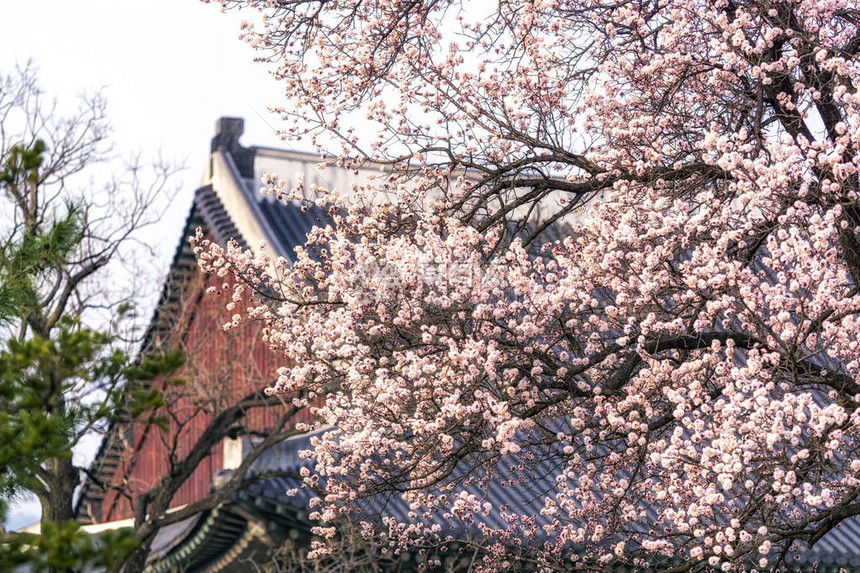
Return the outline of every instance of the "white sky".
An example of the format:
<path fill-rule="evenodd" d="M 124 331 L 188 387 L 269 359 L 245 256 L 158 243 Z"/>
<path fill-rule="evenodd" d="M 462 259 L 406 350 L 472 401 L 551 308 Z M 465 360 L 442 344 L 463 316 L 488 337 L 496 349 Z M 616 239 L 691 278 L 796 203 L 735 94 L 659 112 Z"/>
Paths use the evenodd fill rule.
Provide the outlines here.
<path fill-rule="evenodd" d="M 81 93 L 104 87 L 118 155 L 125 156 L 135 152 L 154 158 L 159 152 L 167 159 L 182 162 L 187 169 L 180 175 L 182 190 L 160 228 L 148 234 L 159 245 L 165 271 L 175 248 L 195 189 L 203 172 L 216 119 L 224 115 L 245 117 L 245 134 L 240 141 L 246 145 L 289 147 L 272 135 L 278 119 L 267 111 L 268 106 L 281 104 L 281 90 L 262 65 L 253 63 L 253 51 L 238 39 L 239 22 L 254 15 L 239 13 L 220 14 L 218 5 L 206 5 L 197 0 L 0 0 L 0 70 L 7 72 L 33 58 L 45 93 L 60 100 L 71 100 Z M 38 505 L 24 502 L 10 513 L 7 527 L 16 528 L 38 520 Z"/>
<path fill-rule="evenodd" d="M 244 116 L 246 129 L 241 141 L 247 145 L 287 146 L 272 134 L 278 118 L 267 112 L 267 106 L 281 104 L 281 90 L 262 65 L 253 62 L 254 52 L 238 39 L 239 22 L 254 13 L 220 13 L 217 5 L 191 0 L 147 0 L 143 3 L 124 0 L 0 0 L 0 70 L 8 71 L 32 58 L 38 69 L 43 91 L 61 101 L 71 101 L 84 92 L 104 88 L 118 152 L 123 156 L 140 150 L 144 158 L 161 154 L 168 159 L 182 162 L 187 167 L 182 176 L 183 191 L 174 210 L 182 218 L 203 172 L 216 119 L 221 116 Z M 179 230 L 169 224 L 164 240 L 169 240 L 171 253 Z"/>

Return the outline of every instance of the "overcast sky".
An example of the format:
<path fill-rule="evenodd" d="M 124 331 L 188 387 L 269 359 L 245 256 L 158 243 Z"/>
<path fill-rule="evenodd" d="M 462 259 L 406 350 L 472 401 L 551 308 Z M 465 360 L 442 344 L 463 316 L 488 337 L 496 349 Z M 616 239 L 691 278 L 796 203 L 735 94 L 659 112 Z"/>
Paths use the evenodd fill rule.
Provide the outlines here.
<path fill-rule="evenodd" d="M 281 104 L 281 90 L 262 65 L 253 62 L 254 52 L 238 39 L 239 22 L 254 13 L 220 13 L 217 4 L 205 4 L 197 0 L 148 0 L 142 3 L 125 0 L 0 0 L 0 70 L 8 71 L 32 58 L 37 67 L 44 91 L 62 101 L 72 100 L 80 93 L 104 87 L 118 150 L 126 154 L 137 151 L 152 158 L 160 151 L 166 158 L 183 162 L 188 168 L 183 175 L 184 191 L 178 202 L 184 212 L 203 171 L 217 117 L 228 115 L 245 117 L 247 130 L 242 140 L 246 145 L 285 146 L 272 133 L 278 120 L 266 111 L 268 106 Z"/>
<path fill-rule="evenodd" d="M 244 116 L 246 132 L 241 141 L 246 145 L 287 147 L 272 134 L 277 121 L 267 110 L 268 106 L 281 104 L 281 90 L 261 65 L 253 63 L 253 52 L 238 39 L 239 21 L 253 15 L 238 13 L 220 14 L 218 5 L 192 0 L 0 0 L 0 71 L 7 72 L 31 58 L 37 67 L 45 93 L 61 100 L 73 99 L 79 94 L 104 87 L 119 155 L 137 152 L 153 158 L 160 152 L 165 158 L 183 162 L 187 168 L 181 175 L 182 191 L 161 228 L 151 232 L 152 240 L 160 243 L 165 270 L 177 242 L 193 193 L 202 175 L 218 116 Z M 9 516 L 8 527 L 15 528 L 38 520 L 38 505 L 23 504 Z"/>

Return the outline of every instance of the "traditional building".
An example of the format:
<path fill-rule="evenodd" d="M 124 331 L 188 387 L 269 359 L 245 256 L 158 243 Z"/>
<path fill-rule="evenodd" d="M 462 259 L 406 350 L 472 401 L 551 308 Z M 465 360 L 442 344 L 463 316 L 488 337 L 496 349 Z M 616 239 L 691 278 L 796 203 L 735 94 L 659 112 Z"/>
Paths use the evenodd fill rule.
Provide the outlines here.
<path fill-rule="evenodd" d="M 199 271 L 187 238 L 199 228 L 221 244 L 232 238 L 245 248 L 266 241 L 270 253 L 293 260 L 296 246 L 304 243 L 307 232 L 324 217 L 317 209 L 297 204 L 286 205 L 260 193 L 262 173 L 277 172 L 293 178 L 302 177 L 308 186 L 345 189 L 374 175 L 372 169 L 353 171 L 320 165 L 319 155 L 254 147 L 244 148 L 239 143 L 244 121 L 238 118 L 221 118 L 217 123 L 209 161 L 194 200 L 152 320 L 144 339 L 143 354 L 180 347 L 188 362 L 168 379 L 156 377 L 145 387 L 129 389 L 141 403 L 160 406 L 139 417 L 130 412 L 110 427 L 79 498 L 77 513 L 79 522 L 98 528 L 100 524 L 129 524 L 136 514 L 146 513 L 151 493 L 165 477 L 181 472 L 189 462 L 194 468 L 169 501 L 170 508 L 185 507 L 208 496 L 238 466 L 258 442 L 307 420 L 306 411 L 296 412 L 261 395 L 262 389 L 274 380 L 276 362 L 252 325 L 246 325 L 234 332 L 224 332 L 220 326 L 231 319 L 223 300 L 203 293 L 213 282 Z M 252 554 L 272 547 L 292 535 L 309 531 L 309 525 L 300 518 L 308 512 L 295 510 L 284 522 L 285 507 L 265 506 L 272 511 L 262 522 L 246 508 L 266 505 L 258 492 L 274 495 L 273 483 L 257 481 L 263 489 L 243 490 L 217 506 L 162 531 L 154 543 L 150 570 L 163 571 L 182 561 L 182 570 L 195 570 L 216 557 L 218 563 L 243 555 L 250 543 Z M 287 502 L 284 490 L 271 500 Z M 226 438 L 218 439 L 224 425 L 229 424 Z M 269 545 L 249 542 L 264 537 Z"/>
<path fill-rule="evenodd" d="M 188 363 L 170 381 L 155 377 L 149 386 L 138 390 L 164 400 L 159 417 L 132 423 L 130 415 L 113 424 L 97 456 L 90 479 L 85 484 L 78 505 L 78 519 L 94 528 L 128 524 L 137 512 L 145 511 L 144 494 L 174 472 L 202 442 L 208 445 L 198 458 L 190 475 L 172 497 L 170 507 L 188 507 L 225 484 L 251 451 L 257 455 L 240 488 L 219 499 L 218 503 L 160 531 L 153 544 L 147 571 L 158 573 L 175 571 L 202 572 L 257 570 L 248 563 L 264 564 L 280 549 L 285 566 L 304 571 L 303 552 L 311 537 L 307 491 L 288 497 L 286 491 L 297 487 L 303 461 L 298 452 L 308 447 L 309 435 L 294 435 L 260 451 L 262 441 L 307 419 L 305 412 L 292 413 L 287 405 L 255 402 L 262 388 L 274 379 L 277 362 L 251 325 L 226 333 L 219 327 L 231 319 L 220 298 L 203 296 L 206 287 L 219 285 L 200 273 L 187 240 L 181 240 L 145 340 L 145 352 L 177 346 L 184 350 Z M 182 234 L 190 237 L 198 227 L 221 244 L 232 238 L 247 248 L 265 241 L 272 254 L 294 260 L 296 246 L 304 244 L 306 233 L 325 219 L 317 209 L 297 204 L 284 204 L 259 192 L 262 174 L 275 172 L 288 179 L 302 175 L 306 185 L 345 190 L 353 184 L 369 183 L 377 172 L 372 166 L 354 171 L 320 163 L 319 155 L 239 145 L 244 122 L 236 117 L 219 119 L 209 161 Z M 843 522 L 795 560 L 796 570 L 834 571 L 844 568 L 860 571 L 860 519 Z M 549 524 L 549 518 L 540 515 L 543 494 L 555 487 L 555 468 L 512 456 L 512 464 L 534 468 L 532 481 L 505 483 L 504 476 L 477 495 L 492 495 L 495 506 L 507 506 L 538 517 L 539 525 Z M 337 556 L 337 570 L 407 570 L 416 568 L 427 556 L 419 554 L 394 555 L 377 548 L 351 546 L 351 553 Z M 400 498 L 369 501 L 365 510 L 368 515 L 390 515 L 406 520 L 409 508 Z M 451 553 L 437 556 L 444 570 L 465 569 L 474 555 L 454 549 Z M 230 423 L 226 438 L 205 442 L 208 430 L 223 419 Z M 454 536 L 467 534 L 462 523 L 438 522 Z M 504 528 L 506 524 L 499 514 L 484 517 L 489 527 Z"/>

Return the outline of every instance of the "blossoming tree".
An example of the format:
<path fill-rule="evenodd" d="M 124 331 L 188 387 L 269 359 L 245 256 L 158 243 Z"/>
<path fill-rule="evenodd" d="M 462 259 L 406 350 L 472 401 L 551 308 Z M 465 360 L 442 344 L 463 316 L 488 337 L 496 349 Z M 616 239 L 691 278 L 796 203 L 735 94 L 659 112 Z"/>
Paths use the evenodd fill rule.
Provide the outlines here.
<path fill-rule="evenodd" d="M 385 203 L 356 188 L 350 196 L 317 195 L 332 215 L 332 225 L 315 231 L 295 266 L 198 241 L 203 268 L 244 278 L 232 299 L 242 301 L 248 288 L 265 294 L 255 306 L 236 305 L 235 321 L 263 320 L 267 342 L 285 357 L 275 392 L 311 394 L 322 422 L 335 428 L 317 442 L 309 484 L 324 489 L 318 517 L 329 522 L 372 495 L 402 495 L 415 509 L 408 524 L 387 520 L 389 538 L 402 543 L 445 543 L 445 528 L 429 526 L 433 514 L 477 524 L 481 513 L 500 512 L 509 526 L 479 531 L 487 568 L 498 569 L 521 558 L 551 569 L 670 562 L 681 568 L 775 568 L 860 511 L 860 292 L 860 210 L 858 180 L 860 133 L 860 8 L 851 0 L 500 1 L 487 12 L 454 0 L 304 0 L 273 2 L 247 0 L 264 14 L 261 25 L 245 27 L 245 39 L 261 50 L 286 88 L 290 135 L 310 135 L 323 148 L 340 142 L 344 162 L 372 160 L 390 168 L 378 183 L 401 200 Z M 541 519 L 463 492 L 461 487 L 530 480 L 530 464 L 511 467 L 511 455 L 553 467 L 554 487 L 541 493 Z M 272 189 L 289 195 L 274 175 Z"/>

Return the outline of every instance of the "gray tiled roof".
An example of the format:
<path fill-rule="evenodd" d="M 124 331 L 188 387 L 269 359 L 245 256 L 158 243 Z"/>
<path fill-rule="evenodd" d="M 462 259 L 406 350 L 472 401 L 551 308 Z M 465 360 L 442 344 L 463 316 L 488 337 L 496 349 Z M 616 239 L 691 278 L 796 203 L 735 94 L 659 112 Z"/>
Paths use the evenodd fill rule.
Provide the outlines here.
<path fill-rule="evenodd" d="M 492 502 L 495 508 L 505 506 L 522 515 L 536 515 L 538 526 L 549 525 L 553 519 L 540 515 L 545 493 L 555 489 L 556 468 L 552 464 L 545 462 L 535 464 L 524 456 L 510 455 L 496 469 L 502 469 L 495 479 L 483 485 L 474 482 L 459 488 L 454 492 L 462 491 Z M 264 472 L 280 472 L 298 474 L 302 467 L 311 467 L 308 460 L 299 455 L 299 451 L 311 449 L 310 442 L 311 434 L 291 438 L 273 448 L 256 461 L 251 472 L 251 476 Z M 298 479 L 279 477 L 252 484 L 247 488 L 255 495 L 306 509 L 314 495 Z M 409 522 L 410 504 L 395 494 L 374 496 L 364 501 L 356 518 L 373 522 L 388 517 L 396 518 L 400 522 Z M 481 535 L 476 523 L 469 528 L 461 521 L 436 513 L 431 516 L 431 523 L 441 526 L 440 537 L 450 535 L 456 538 Z M 510 524 L 495 510 L 480 519 L 483 525 L 496 529 L 505 529 Z M 528 468 L 529 480 L 522 480 L 516 471 L 504 471 L 505 467 L 517 467 Z M 454 481 L 466 477 L 461 465 L 459 472 L 453 476 Z M 287 490 L 297 489 L 296 495 L 287 496 Z"/>
<path fill-rule="evenodd" d="M 538 528 L 547 525 L 553 521 L 540 513 L 545 495 L 556 489 L 556 477 L 560 472 L 555 465 L 545 461 L 536 463 L 531 461 L 527 453 L 506 456 L 502 463 L 497 464 L 495 478 L 482 486 L 476 483 L 456 488 L 453 493 L 464 491 L 492 503 L 494 508 L 490 513 L 479 517 L 481 524 L 502 531 L 510 525 L 499 513 L 500 507 L 523 516 L 535 516 Z M 860 571 L 860 518 L 850 518 L 831 530 L 810 549 L 803 547 L 787 558 L 790 570 L 824 573 L 831 570 Z M 314 494 L 302 485 L 299 478 L 279 477 L 256 482 L 246 488 L 245 496 L 266 500 L 273 506 L 280 506 L 301 514 L 303 519 L 310 513 L 309 504 Z M 274 447 L 257 460 L 251 471 L 251 476 L 264 472 L 280 472 L 298 474 L 303 467 L 312 468 L 311 462 L 300 456 L 300 452 L 311 448 L 310 442 L 312 433 L 292 438 Z M 363 502 L 360 512 L 354 517 L 372 522 L 392 516 L 399 522 L 409 522 L 410 505 L 397 495 L 375 496 Z M 447 534 L 457 539 L 481 535 L 477 524 L 468 527 L 461 522 L 434 513 L 429 522 L 442 526 L 440 536 L 444 539 Z M 296 489 L 295 495 L 288 495 L 287 491 Z"/>
<path fill-rule="evenodd" d="M 272 245 L 276 245 L 278 252 L 292 262 L 295 260 L 295 248 L 305 244 L 307 235 L 314 227 L 327 225 L 329 221 L 324 211 L 315 205 L 309 204 L 304 204 L 294 201 L 285 204 L 270 197 L 262 197 L 258 202 L 260 212 L 267 222 L 273 233 L 273 237 L 270 240 Z"/>

